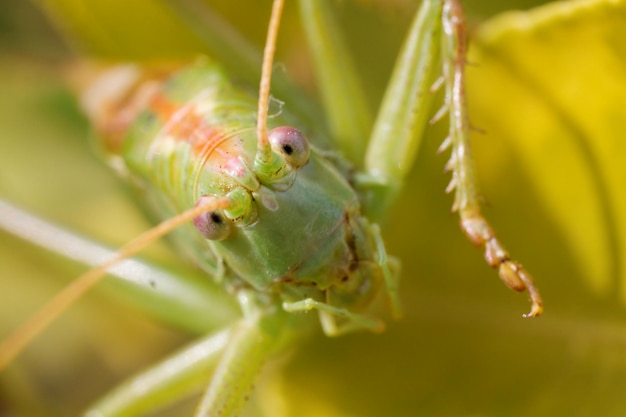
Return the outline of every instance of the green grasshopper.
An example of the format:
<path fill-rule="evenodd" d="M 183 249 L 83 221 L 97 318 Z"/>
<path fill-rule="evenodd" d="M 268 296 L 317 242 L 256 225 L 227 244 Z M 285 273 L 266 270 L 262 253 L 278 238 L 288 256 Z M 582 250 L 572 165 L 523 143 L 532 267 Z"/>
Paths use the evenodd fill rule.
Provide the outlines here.
<path fill-rule="evenodd" d="M 111 78 L 124 88 L 112 98 L 95 92 L 86 109 L 100 133 L 113 164 L 138 188 L 157 217 L 167 220 L 121 249 L 106 262 L 84 274 L 1 346 L 0 366 L 5 366 L 22 347 L 72 302 L 97 283 L 107 270 L 159 237 L 173 231 L 177 245 L 239 302 L 242 318 L 223 331 L 213 335 L 106 397 L 89 411 L 88 415 L 122 415 L 163 388 L 175 385 L 204 368 L 214 368 L 212 381 L 196 411 L 198 416 L 237 416 L 256 378 L 266 361 L 297 339 L 311 325 L 309 311 L 317 311 L 324 332 L 331 337 L 358 330 L 383 331 L 384 323 L 376 314 L 376 304 L 385 302 L 394 317 L 400 314 L 397 284 L 399 272 L 397 261 L 387 255 L 378 224 L 398 196 L 417 151 L 420 137 L 428 121 L 430 100 L 438 86 L 445 85 L 445 104 L 434 120 L 449 114 L 450 129 L 440 151 L 451 148 L 452 156 L 447 166 L 453 175 L 448 191 L 455 191 L 454 210 L 460 213 L 462 229 L 473 243 L 484 249 L 487 262 L 498 269 L 500 277 L 512 290 L 529 290 L 532 306 L 528 318 L 542 313 L 542 301 L 529 274 L 504 250 L 480 212 L 468 142 L 469 124 L 465 103 L 464 72 L 467 40 L 461 4 L 453 0 L 424 2 L 414 20 L 371 134 L 366 131 L 367 116 L 359 104 L 363 101 L 339 33 L 333 33 L 332 16 L 325 1 L 301 1 L 302 14 L 323 92 L 345 86 L 346 101 L 327 100 L 334 149 L 326 148 L 313 130 L 310 139 L 295 126 L 286 102 L 285 113 L 268 117 L 273 55 L 282 7 L 281 0 L 275 0 L 264 57 L 258 103 L 229 80 L 221 66 L 211 60 L 203 60 L 165 79 L 139 75 L 132 69 L 99 79 L 92 91 Z M 190 351 L 202 351 L 201 364 L 186 362 Z M 148 382 L 155 389 L 133 392 L 139 381 Z M 331 60 L 342 64 L 331 68 L 322 64 Z"/>

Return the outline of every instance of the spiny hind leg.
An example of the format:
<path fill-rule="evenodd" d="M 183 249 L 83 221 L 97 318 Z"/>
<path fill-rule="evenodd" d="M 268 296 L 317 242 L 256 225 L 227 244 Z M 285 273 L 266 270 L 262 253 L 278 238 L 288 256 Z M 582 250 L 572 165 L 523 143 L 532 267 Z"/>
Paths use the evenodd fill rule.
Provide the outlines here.
<path fill-rule="evenodd" d="M 338 336 L 343 334 L 365 329 L 374 332 L 382 332 L 386 326 L 382 321 L 374 319 L 358 314 L 353 313 L 343 308 L 339 308 L 311 298 L 305 299 L 293 302 L 283 302 L 283 309 L 288 312 L 307 312 L 313 310 L 318 310 L 320 315 L 320 320 L 325 334 L 329 336 Z M 336 318 L 343 318 L 346 322 L 338 323 Z"/>
<path fill-rule="evenodd" d="M 512 260 L 495 235 L 493 230 L 480 211 L 479 199 L 477 194 L 469 142 L 469 124 L 465 99 L 464 84 L 464 74 L 467 44 L 463 11 L 458 0 L 448 0 L 444 2 L 443 15 L 443 78 L 446 88 L 446 101 L 443 111 L 438 112 L 438 116 L 448 111 L 450 120 L 450 133 L 440 148 L 440 152 L 451 147 L 451 157 L 445 169 L 452 172 L 452 179 L 446 191 L 456 190 L 453 211 L 459 211 L 461 228 L 474 244 L 485 250 L 485 259 L 493 267 L 499 269 L 499 275 L 506 285 L 517 291 L 528 290 L 531 303 L 531 311 L 524 317 L 534 317 L 541 314 L 543 309 L 542 300 L 530 274 L 517 262 Z"/>

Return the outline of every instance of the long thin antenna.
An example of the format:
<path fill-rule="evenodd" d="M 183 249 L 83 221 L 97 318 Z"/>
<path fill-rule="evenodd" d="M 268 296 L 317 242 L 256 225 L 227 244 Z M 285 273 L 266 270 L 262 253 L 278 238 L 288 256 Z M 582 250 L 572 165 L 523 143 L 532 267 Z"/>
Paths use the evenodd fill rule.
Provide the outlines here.
<path fill-rule="evenodd" d="M 259 94 L 257 120 L 257 159 L 263 161 L 269 161 L 271 149 L 269 143 L 267 131 L 267 118 L 269 107 L 269 102 L 273 62 L 275 53 L 277 36 L 284 4 L 284 0 L 274 0 L 268 30 L 263 56 L 263 60 Z"/>
<path fill-rule="evenodd" d="M 105 276 L 108 269 L 119 262 L 132 256 L 153 242 L 181 225 L 190 221 L 202 214 L 213 210 L 227 208 L 229 204 L 228 198 L 204 198 L 201 204 L 161 223 L 145 232 L 122 247 L 106 261 L 84 273 L 68 285 L 51 300 L 37 311 L 17 329 L 0 343 L 0 371 L 4 369 L 30 342 L 44 330 L 70 306 L 95 285 Z"/>

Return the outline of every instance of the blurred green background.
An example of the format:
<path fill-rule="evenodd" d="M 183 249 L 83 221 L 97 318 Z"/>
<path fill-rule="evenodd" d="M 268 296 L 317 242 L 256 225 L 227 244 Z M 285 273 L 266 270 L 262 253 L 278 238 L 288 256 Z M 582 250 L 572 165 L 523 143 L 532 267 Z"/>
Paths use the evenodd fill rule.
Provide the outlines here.
<path fill-rule="evenodd" d="M 625 25 L 623 1 L 615 3 L 623 13 L 595 13 L 592 7 L 574 16 L 547 13 L 488 21 L 501 11 L 534 7 L 539 1 L 488 1 L 465 1 L 475 45 L 468 71 L 471 121 L 486 132 L 473 137 L 486 213 L 505 245 L 534 275 L 546 303 L 545 316 L 535 320 L 521 319 L 528 308 L 526 297 L 507 290 L 458 230 L 456 216 L 449 213 L 452 199 L 443 192 L 450 177 L 442 172 L 446 156 L 435 156 L 446 127 L 438 125 L 430 130 L 401 199 L 383 228 L 389 251 L 403 261 L 401 295 L 406 314 L 382 335 L 356 334 L 330 340 L 320 335 L 300 346 L 280 364 L 270 366 L 259 383 L 247 413 L 256 415 L 255 403 L 274 410 L 266 416 L 390 417 L 429 416 L 623 416 L 626 412 L 626 322 L 623 305 L 624 220 L 623 191 L 626 175 L 618 169 L 626 155 L 622 137 L 626 105 L 621 85 L 626 78 L 620 21 Z M 58 2 L 75 16 L 54 28 L 36 5 L 29 2 L 0 2 L 0 197 L 94 239 L 117 246 L 148 227 L 132 198 L 93 151 L 87 125 L 67 88 L 68 64 L 78 56 L 104 57 L 110 60 L 157 57 L 194 57 L 203 46 L 186 24 L 157 7 L 150 18 L 140 19 L 147 3 L 110 1 L 90 3 L 99 14 L 85 13 L 85 5 L 77 1 Z M 53 325 L 0 378 L 0 416 L 74 416 L 122 379 L 182 345 L 190 337 L 149 319 L 96 290 Z M 5 334 L 84 268 L 0 233 L 0 334 Z M 343 1 L 337 5 L 374 110 L 415 6 L 411 1 Z M 279 44 L 279 59 L 310 95 L 315 93 L 294 4 L 288 4 Z M 270 1 L 208 2 L 256 45 L 262 45 Z M 146 255 L 175 268 L 176 260 L 163 244 Z M 158 415 L 190 415 L 194 399 Z M 581 31 L 576 16 L 589 20 L 592 29 Z M 545 92 L 539 105 L 524 95 Z"/>

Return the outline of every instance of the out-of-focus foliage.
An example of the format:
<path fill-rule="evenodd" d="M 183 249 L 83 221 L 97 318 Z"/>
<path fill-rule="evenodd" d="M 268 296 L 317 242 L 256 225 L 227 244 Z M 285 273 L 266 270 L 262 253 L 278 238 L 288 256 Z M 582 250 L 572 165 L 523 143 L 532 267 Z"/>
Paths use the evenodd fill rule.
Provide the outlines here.
<path fill-rule="evenodd" d="M 490 136 L 506 139 L 514 145 L 514 152 L 523 165 L 544 207 L 550 214 L 574 254 L 576 264 L 590 288 L 605 297 L 626 298 L 626 195 L 623 191 L 626 184 L 626 57 L 626 1 L 585 1 L 581 2 L 551 4 L 526 14 L 514 13 L 503 15 L 486 25 L 476 34 L 474 54 L 470 59 L 480 63 L 480 70 L 471 70 L 472 108 L 476 123 L 490 126 Z"/>
<path fill-rule="evenodd" d="M 531 3 L 467 0 L 473 43 L 468 74 L 471 122 L 487 132 L 473 137 L 487 217 L 492 220 L 506 246 L 534 275 L 547 303 L 545 316 L 533 321 L 520 318 L 528 306 L 523 296 L 508 292 L 462 235 L 450 213 L 451 198 L 442 193 L 449 178 L 441 172 L 446 158 L 434 154 L 445 134 L 440 124 L 430 131 L 402 198 L 383 228 L 389 251 L 403 261 L 401 292 L 406 314 L 383 335 L 357 334 L 330 340 L 321 335 L 296 349 L 285 366 L 273 365 L 261 378 L 248 413 L 260 402 L 271 408 L 271 416 L 327 417 L 492 416 L 623 416 L 626 412 L 626 351 L 624 307 L 617 299 L 624 277 L 624 201 L 619 186 L 626 183 L 621 163 L 626 155 L 621 135 L 624 123 L 624 1 L 563 2 L 533 12 L 482 21 L 485 16 L 506 8 L 526 8 Z M 5 2 L 0 17 L 4 35 L 0 41 L 0 195 L 78 231 L 117 245 L 146 227 L 132 201 L 90 150 L 87 128 L 64 85 L 64 56 L 69 55 L 43 17 L 20 2 Z M 0 416 L 73 416 L 118 381 L 163 355 L 186 336 L 156 325 L 97 292 L 90 295 L 38 340 L 0 379 Z M 87 2 L 60 0 L 77 20 L 64 23 L 66 37 L 92 55 L 144 58 L 157 55 L 160 38 L 171 53 L 194 54 L 205 49 L 184 21 L 156 24 L 169 16 L 161 2 L 90 0 L 93 10 L 110 5 L 100 16 L 84 17 Z M 377 103 L 412 12 L 413 1 L 338 1 L 339 13 L 367 85 L 372 107 Z M 0 330 L 3 335 L 80 269 L 7 236 L 0 235 Z M 208 2 L 257 45 L 261 46 L 270 2 L 218 0 Z M 314 91 L 293 4 L 288 4 L 286 24 L 281 30 L 279 52 L 289 74 Z M 188 415 L 194 401 L 161 415 Z M 150 3 L 155 10 L 148 20 L 135 8 Z M 183 40 L 186 49 L 171 49 L 175 39 Z M 101 40 L 108 51 L 101 50 L 90 39 Z"/>

